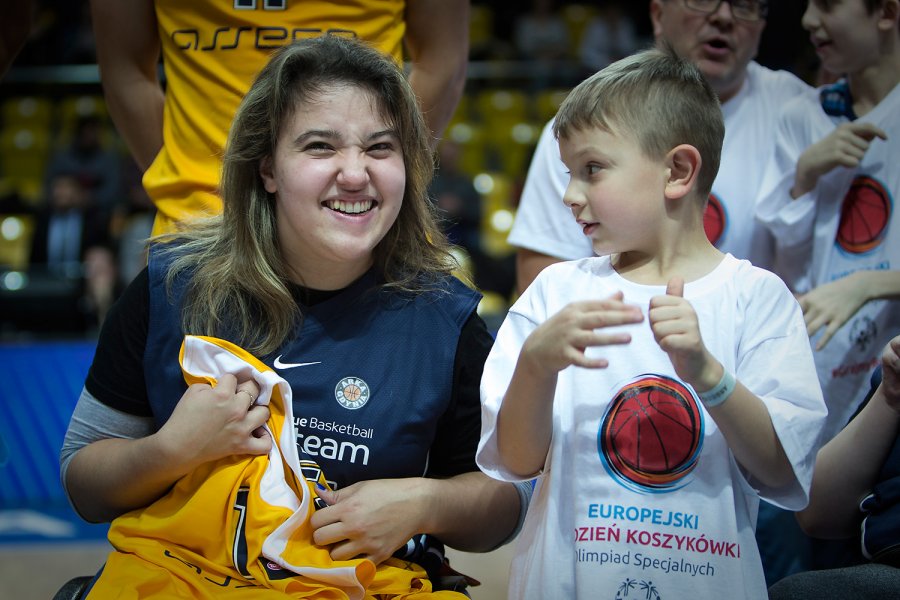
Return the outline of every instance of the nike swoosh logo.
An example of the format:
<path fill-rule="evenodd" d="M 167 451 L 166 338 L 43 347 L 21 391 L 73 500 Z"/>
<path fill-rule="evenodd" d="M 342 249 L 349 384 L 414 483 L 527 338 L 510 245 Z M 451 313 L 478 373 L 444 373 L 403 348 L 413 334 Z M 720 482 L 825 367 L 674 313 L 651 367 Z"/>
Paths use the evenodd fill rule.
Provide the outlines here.
<path fill-rule="evenodd" d="M 281 356 L 279 356 L 274 360 L 273 366 L 277 369 L 289 369 L 299 367 L 321 364 L 321 361 L 298 363 L 285 363 L 281 361 Z"/>

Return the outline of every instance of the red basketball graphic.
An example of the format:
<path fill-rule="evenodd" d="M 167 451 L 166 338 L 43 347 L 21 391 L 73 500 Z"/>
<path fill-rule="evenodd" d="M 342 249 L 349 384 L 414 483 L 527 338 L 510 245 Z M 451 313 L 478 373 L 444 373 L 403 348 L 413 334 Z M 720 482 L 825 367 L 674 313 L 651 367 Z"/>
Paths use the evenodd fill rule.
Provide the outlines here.
<path fill-rule="evenodd" d="M 694 468 L 701 444 L 703 429 L 701 411 L 690 389 L 679 381 L 661 375 L 643 375 L 620 389 L 611 403 L 598 434 L 601 455 L 612 474 L 624 483 L 655 490 L 671 489 Z"/>
<path fill-rule="evenodd" d="M 892 209 L 890 196 L 882 184 L 871 177 L 861 176 L 855 179 L 844 199 L 842 206 L 836 241 L 840 248 L 850 253 L 857 254 L 868 252 L 880 244 L 889 223 Z"/>
<path fill-rule="evenodd" d="M 724 208 L 720 201 L 714 194 L 710 194 L 704 212 L 703 223 L 705 232 L 709 240 L 713 245 L 717 245 L 726 228 L 726 217 Z"/>

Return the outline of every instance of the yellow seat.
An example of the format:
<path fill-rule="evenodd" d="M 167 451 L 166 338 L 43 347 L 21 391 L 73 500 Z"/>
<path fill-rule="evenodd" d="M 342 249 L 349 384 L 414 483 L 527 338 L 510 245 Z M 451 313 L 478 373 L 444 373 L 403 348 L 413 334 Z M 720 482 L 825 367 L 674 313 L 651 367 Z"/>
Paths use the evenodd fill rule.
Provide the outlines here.
<path fill-rule="evenodd" d="M 543 123 L 545 123 L 554 117 L 560 105 L 569 93 L 569 89 L 546 89 L 537 93 L 534 99 L 534 111 L 537 119 Z"/>
<path fill-rule="evenodd" d="M 52 126 L 53 111 L 52 102 L 47 98 L 39 96 L 16 96 L 4 100 L 2 104 L 2 121 L 1 125 L 5 128 L 16 127 L 40 127 L 49 130 Z"/>
<path fill-rule="evenodd" d="M 34 217 L 26 214 L 0 214 L 0 268 L 15 270 L 25 270 L 30 262 L 31 246 L 34 229 Z"/>
<path fill-rule="evenodd" d="M 469 42 L 470 53 L 477 56 L 481 54 L 489 51 L 494 42 L 494 15 L 493 10 L 489 5 L 483 4 L 471 4 L 470 9 Z"/>
<path fill-rule="evenodd" d="M 539 138 L 543 124 L 526 121 L 520 121 L 510 123 L 496 122 L 486 129 L 486 139 L 489 155 L 492 159 L 489 163 L 513 180 L 524 180 L 532 154 Z"/>
<path fill-rule="evenodd" d="M 592 5 L 584 3 L 572 3 L 563 7 L 561 12 L 569 33 L 569 49 L 570 57 L 578 57 L 582 37 L 587 26 L 593 17 L 597 15 L 598 11 L 596 7 Z"/>
<path fill-rule="evenodd" d="M 27 201 L 35 201 L 40 194 L 41 184 L 49 157 L 50 143 L 49 133 L 45 128 L 25 126 L 5 127 L 0 134 L 0 175 L 14 186 L 20 195 Z"/>
<path fill-rule="evenodd" d="M 511 123 L 526 121 L 530 119 L 529 108 L 529 96 L 521 90 L 515 89 L 488 89 L 478 93 L 475 99 L 476 106 L 480 118 L 483 123 L 492 125 L 498 122 Z"/>
<path fill-rule="evenodd" d="M 484 128 L 476 123 L 461 122 L 457 123 L 451 123 L 444 137 L 454 142 L 460 146 L 459 170 L 472 177 L 490 168 L 487 151 Z"/>
<path fill-rule="evenodd" d="M 513 180 L 505 174 L 500 172 L 484 172 L 475 177 L 474 184 L 482 199 L 481 231 L 482 247 L 487 255 L 497 258 L 508 256 L 514 252 L 514 248 L 508 244 L 506 240 L 512 225 L 515 213 L 513 195 L 514 189 Z"/>

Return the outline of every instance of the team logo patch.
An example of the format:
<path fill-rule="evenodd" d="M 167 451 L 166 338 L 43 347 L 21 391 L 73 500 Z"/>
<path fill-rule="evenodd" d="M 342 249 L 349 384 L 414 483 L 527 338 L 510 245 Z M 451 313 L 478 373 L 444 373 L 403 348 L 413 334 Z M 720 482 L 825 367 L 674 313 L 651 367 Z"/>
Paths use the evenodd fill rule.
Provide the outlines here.
<path fill-rule="evenodd" d="M 690 388 L 678 380 L 660 375 L 646 374 L 633 379 L 619 389 L 611 401 L 598 431 L 598 449 L 603 466 L 613 478 L 626 488 L 643 493 L 659 493 L 673 491 L 688 484 L 687 476 L 696 466 L 703 439 L 703 417 L 698 401 Z"/>
<path fill-rule="evenodd" d="M 358 409 L 364 406 L 368 401 L 370 397 L 370 390 L 368 384 L 362 379 L 355 377 L 345 377 L 338 382 L 335 389 L 335 397 L 338 403 L 345 408 L 352 410 Z"/>

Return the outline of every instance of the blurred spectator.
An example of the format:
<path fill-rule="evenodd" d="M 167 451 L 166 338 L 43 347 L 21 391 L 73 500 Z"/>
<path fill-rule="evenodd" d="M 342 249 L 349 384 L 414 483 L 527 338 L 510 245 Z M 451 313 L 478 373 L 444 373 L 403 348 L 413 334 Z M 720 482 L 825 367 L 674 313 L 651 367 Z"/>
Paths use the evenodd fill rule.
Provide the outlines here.
<path fill-rule="evenodd" d="M 32 245 L 31 260 L 32 270 L 43 271 L 54 278 L 62 280 L 80 280 L 82 285 L 79 299 L 84 316 L 86 330 L 100 325 L 118 290 L 115 274 L 115 257 L 109 233 L 109 220 L 106 212 L 96 205 L 75 175 L 61 173 L 54 176 L 49 183 L 46 204 L 37 215 Z"/>
<path fill-rule="evenodd" d="M 475 284 L 480 290 L 494 292 L 505 298 L 509 298 L 515 283 L 515 268 L 514 257 L 496 258 L 485 252 L 482 243 L 481 222 L 483 217 L 482 197 L 475 188 L 472 178 L 460 169 L 461 145 L 446 138 L 438 145 L 439 163 L 429 192 L 443 218 L 444 230 L 451 243 L 465 250 L 469 263 L 463 266 L 470 270 Z"/>
<path fill-rule="evenodd" d="M 481 199 L 473 184 L 472 178 L 460 169 L 461 144 L 445 138 L 438 147 L 439 161 L 431 187 L 431 195 L 444 220 L 444 230 L 451 242 L 466 249 L 471 254 L 480 252 L 480 239 Z"/>
<path fill-rule="evenodd" d="M 556 10 L 553 0 L 533 0 L 531 11 L 521 14 L 515 23 L 514 40 L 515 45 L 522 58 L 544 62 L 565 59 L 567 54 L 569 43 L 569 35 L 564 19 Z"/>
<path fill-rule="evenodd" d="M 59 174 L 68 174 L 76 177 L 86 193 L 90 196 L 89 200 L 109 212 L 121 197 L 120 156 L 115 152 L 105 147 L 102 140 L 103 124 L 99 117 L 92 115 L 78 117 L 71 143 L 54 154 L 49 162 L 45 178 L 45 188 L 49 190 L 49 185 Z"/>
<path fill-rule="evenodd" d="M 146 242 L 150 235 L 155 215 L 155 207 L 142 185 L 140 171 L 136 163 L 129 157 L 124 160 L 123 173 L 124 201 L 114 210 L 111 229 L 113 235 L 118 242 L 118 268 L 119 284 L 124 288 L 147 264 L 147 246 Z"/>
<path fill-rule="evenodd" d="M 534 76 L 531 84 L 534 89 L 563 85 L 565 79 L 561 67 L 568 57 L 569 41 L 569 31 L 561 14 L 557 11 L 553 0 L 533 0 L 531 11 L 520 14 L 515 22 L 513 41 L 519 58 L 534 62 Z"/>
<path fill-rule="evenodd" d="M 641 47 L 642 43 L 636 32 L 635 26 L 631 18 L 623 12 L 622 8 L 616 4 L 604 4 L 597 7 L 598 12 L 587 25 L 581 40 L 579 51 L 579 59 L 582 65 L 591 73 L 598 71 L 611 63 L 635 52 Z"/>

